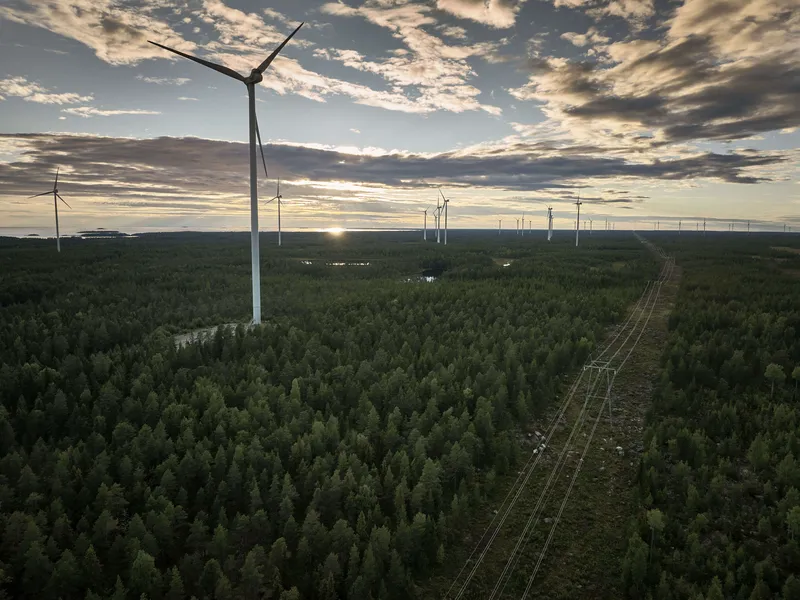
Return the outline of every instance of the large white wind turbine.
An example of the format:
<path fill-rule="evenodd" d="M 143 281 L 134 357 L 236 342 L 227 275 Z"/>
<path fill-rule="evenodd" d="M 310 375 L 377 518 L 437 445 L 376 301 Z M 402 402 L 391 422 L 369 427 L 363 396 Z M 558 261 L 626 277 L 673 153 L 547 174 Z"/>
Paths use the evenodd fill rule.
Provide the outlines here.
<path fill-rule="evenodd" d="M 53 189 L 30 197 L 29 199 L 52 194 L 54 201 L 56 231 L 57 245 L 57 250 L 60 254 L 60 236 L 58 214 L 58 206 L 57 201 L 61 200 L 68 208 L 72 209 L 60 195 L 59 195 L 57 186 L 58 182 L 58 177 L 60 168 L 57 168 L 57 171 Z"/>
<path fill-rule="evenodd" d="M 251 215 L 251 252 L 252 274 L 253 323 L 258 325 L 261 321 L 260 264 L 258 214 L 256 139 L 257 137 L 266 175 L 266 167 L 257 120 L 255 106 L 255 86 L 263 80 L 263 74 L 283 48 L 305 23 L 301 23 L 258 67 L 252 69 L 250 74 L 246 77 L 225 66 L 216 64 L 151 41 L 150 43 L 178 55 L 210 68 L 245 84 L 248 92 L 249 108 L 250 177 Z"/>
<path fill-rule="evenodd" d="M 427 242 L 427 213 L 429 209 L 425 208 L 423 212 L 424 212 L 424 221 L 423 236 L 423 240 Z"/>
<path fill-rule="evenodd" d="M 552 210 L 553 210 L 551 206 L 547 206 L 548 212 L 548 234 L 547 238 L 548 242 L 550 242 L 552 238 L 553 218 Z"/>
<path fill-rule="evenodd" d="M 448 208 L 449 200 L 442 192 L 440 187 L 439 191 L 443 200 L 444 220 L 444 245 L 447 245 L 447 226 Z"/>
<path fill-rule="evenodd" d="M 277 211 L 278 219 L 277 223 L 278 227 L 278 244 L 279 248 L 282 245 L 281 240 L 281 206 L 283 203 L 282 196 L 280 192 L 280 178 L 277 181 L 277 187 L 276 196 L 272 199 L 267 202 L 267 205 L 274 201 L 277 201 Z"/>
<path fill-rule="evenodd" d="M 437 244 L 440 243 L 440 228 L 441 214 L 442 210 L 440 204 L 440 199 L 437 194 L 437 204 L 435 212 L 436 222 L 436 240 Z"/>

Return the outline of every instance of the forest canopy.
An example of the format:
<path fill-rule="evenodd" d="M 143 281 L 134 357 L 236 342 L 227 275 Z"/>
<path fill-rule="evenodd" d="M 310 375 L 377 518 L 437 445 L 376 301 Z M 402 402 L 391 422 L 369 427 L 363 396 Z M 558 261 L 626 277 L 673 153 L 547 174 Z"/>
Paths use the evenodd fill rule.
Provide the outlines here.
<path fill-rule="evenodd" d="M 262 270 L 264 325 L 220 330 L 204 343 L 176 347 L 172 334 L 197 327 L 245 321 L 249 312 L 249 258 L 245 235 L 184 235 L 111 240 L 66 240 L 60 256 L 45 241 L 0 241 L 0 336 L 0 577 L 6 597 L 65 598 L 409 598 L 415 595 L 414 579 L 445 560 L 454 533 L 492 490 L 493 481 L 516 465 L 518 425 L 548 406 L 569 370 L 582 363 L 608 325 L 618 321 L 659 265 L 632 237 L 599 240 L 576 252 L 566 240 L 549 245 L 542 240 L 484 238 L 437 247 L 397 233 L 394 240 L 367 234 L 337 239 L 301 235 L 281 249 L 266 247 Z M 434 268 L 443 274 L 433 284 L 418 280 L 419 273 Z M 330 266 L 332 261 L 370 264 Z"/>

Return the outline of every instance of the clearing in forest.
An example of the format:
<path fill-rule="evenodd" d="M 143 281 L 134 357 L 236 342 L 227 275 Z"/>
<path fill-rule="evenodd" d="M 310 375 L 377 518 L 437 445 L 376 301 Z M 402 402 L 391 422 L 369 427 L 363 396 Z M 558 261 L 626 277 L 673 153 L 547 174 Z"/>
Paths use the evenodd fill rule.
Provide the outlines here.
<path fill-rule="evenodd" d="M 460 548 L 451 551 L 452 560 L 429 583 L 423 597 L 491 599 L 528 597 L 545 598 L 622 598 L 621 567 L 626 546 L 628 521 L 637 508 L 636 480 L 645 411 L 650 401 L 651 384 L 667 332 L 667 320 L 676 295 L 680 273 L 668 259 L 659 281 L 650 283 L 624 323 L 613 330 L 604 348 L 595 352 L 594 365 L 608 365 L 619 370 L 611 397 L 611 422 L 604 396 L 607 382 L 598 369 L 581 371 L 560 405 L 539 421 L 530 424 L 528 434 L 522 437 L 522 454 L 532 459 L 517 472 L 511 472 L 499 486 L 495 499 L 465 533 Z"/>

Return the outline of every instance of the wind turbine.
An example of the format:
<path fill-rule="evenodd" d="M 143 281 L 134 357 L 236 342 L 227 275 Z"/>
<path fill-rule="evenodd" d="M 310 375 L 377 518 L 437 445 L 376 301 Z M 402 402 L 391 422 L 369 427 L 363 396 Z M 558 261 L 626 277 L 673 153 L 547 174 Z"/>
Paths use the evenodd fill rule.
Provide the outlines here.
<path fill-rule="evenodd" d="M 747 232 L 749 235 L 750 231 L 750 220 L 748 220 L 747 223 Z"/>
<path fill-rule="evenodd" d="M 28 199 L 44 196 L 46 195 L 53 194 L 55 215 L 57 246 L 57 250 L 60 254 L 60 236 L 58 214 L 58 207 L 57 200 L 61 200 L 68 208 L 72 209 L 58 193 L 57 182 L 58 184 L 58 177 L 60 168 L 57 168 L 57 171 L 53 189 L 30 197 Z"/>
<path fill-rule="evenodd" d="M 448 209 L 449 199 L 445 197 L 440 188 L 439 187 L 439 191 L 443 200 L 444 212 L 444 245 L 447 245 L 447 225 Z"/>
<path fill-rule="evenodd" d="M 591 219 L 589 219 L 589 230 L 591 236 L 593 229 L 593 220 Z"/>
<path fill-rule="evenodd" d="M 252 69 L 250 74 L 246 77 L 227 67 L 210 62 L 149 40 L 149 43 L 210 68 L 245 84 L 248 92 L 249 116 L 250 174 L 251 216 L 251 252 L 252 274 L 253 317 L 253 323 L 258 325 L 261 321 L 260 263 L 258 216 L 256 138 L 257 138 L 266 175 L 266 166 L 256 114 L 255 105 L 255 86 L 263 80 L 263 74 L 283 48 L 305 23 L 301 23 L 258 67 Z"/>
<path fill-rule="evenodd" d="M 423 239 L 425 241 L 427 241 L 427 213 L 429 209 L 425 208 L 423 212 L 424 212 L 424 220 Z"/>
<path fill-rule="evenodd" d="M 277 184 L 277 190 L 276 195 L 274 198 L 267 202 L 267 204 L 277 200 L 278 214 L 278 246 L 281 247 L 281 214 L 282 196 L 280 192 L 280 179 L 278 179 Z"/>
<path fill-rule="evenodd" d="M 524 236 L 524 228 L 525 216 L 525 212 L 522 213 L 521 228 L 521 236 L 525 237 Z"/>
<path fill-rule="evenodd" d="M 678 232 L 679 236 L 681 232 L 681 228 L 682 222 L 683 221 L 679 220 L 678 227 Z"/>
<path fill-rule="evenodd" d="M 552 207 L 548 206 L 548 235 L 547 239 L 549 243 L 550 242 L 552 238 L 552 230 L 553 222 Z"/>
<path fill-rule="evenodd" d="M 579 244 L 580 219 L 580 206 L 583 204 L 580 200 L 580 190 L 579 193 L 578 198 L 576 202 L 577 210 L 576 233 L 576 237 L 575 244 L 577 248 Z"/>
<path fill-rule="evenodd" d="M 705 237 L 706 231 L 706 218 L 704 218 L 703 221 L 703 231 Z"/>
<path fill-rule="evenodd" d="M 500 218 L 498 221 L 498 235 L 502 234 L 501 233 L 502 227 L 502 221 Z"/>
<path fill-rule="evenodd" d="M 437 205 L 435 213 L 436 219 L 436 240 L 437 244 L 440 243 L 440 230 L 441 212 L 441 208 L 439 200 L 439 196 L 437 196 Z"/>

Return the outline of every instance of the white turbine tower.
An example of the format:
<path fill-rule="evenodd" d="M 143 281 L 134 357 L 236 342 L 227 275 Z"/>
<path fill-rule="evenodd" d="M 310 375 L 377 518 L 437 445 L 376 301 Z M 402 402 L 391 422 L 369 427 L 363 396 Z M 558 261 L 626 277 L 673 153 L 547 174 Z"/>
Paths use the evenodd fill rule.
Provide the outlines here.
<path fill-rule="evenodd" d="M 253 316 L 252 322 L 258 325 L 261 321 L 260 263 L 258 217 L 257 172 L 256 143 L 257 137 L 266 175 L 266 167 L 257 120 L 255 106 L 255 86 L 263 80 L 263 74 L 283 48 L 305 23 L 301 23 L 267 58 L 246 77 L 225 66 L 216 64 L 148 40 L 152 44 L 178 55 L 210 68 L 245 84 L 248 92 L 249 108 L 250 179 L 251 213 L 251 252 L 252 274 Z"/>
<path fill-rule="evenodd" d="M 682 222 L 683 221 L 679 220 L 678 227 L 678 232 L 679 236 L 681 232 L 681 228 Z"/>
<path fill-rule="evenodd" d="M 580 200 L 580 193 L 579 191 L 578 199 L 575 204 L 576 204 L 577 208 L 576 234 L 575 244 L 577 248 L 579 244 L 580 218 L 580 206 L 583 204 Z"/>
<path fill-rule="evenodd" d="M 57 171 L 53 189 L 30 197 L 28 199 L 39 197 L 52 194 L 53 195 L 55 214 L 56 233 L 57 243 L 57 250 L 60 254 L 61 249 L 60 246 L 60 235 L 58 215 L 58 206 L 57 201 L 61 200 L 68 208 L 72 209 L 60 195 L 59 195 L 57 186 L 58 182 L 58 177 L 60 168 L 57 168 Z"/>
<path fill-rule="evenodd" d="M 436 240 L 437 244 L 440 243 L 440 228 L 441 216 L 442 208 L 441 210 L 440 199 L 437 195 L 437 204 L 435 213 L 436 219 Z"/>
<path fill-rule="evenodd" d="M 517 218 L 516 221 L 516 235 L 519 235 L 519 218 Z"/>
<path fill-rule="evenodd" d="M 277 184 L 277 189 L 276 196 L 266 203 L 269 204 L 274 201 L 277 201 L 278 229 L 278 244 L 279 248 L 282 244 L 281 239 L 281 206 L 283 203 L 282 198 L 283 198 L 280 192 L 280 179 L 278 179 Z"/>
<path fill-rule="evenodd" d="M 521 224 L 521 236 L 525 237 L 524 236 L 524 228 L 525 218 L 525 214 L 523 211 L 522 215 Z"/>
<path fill-rule="evenodd" d="M 498 235 L 502 234 L 501 233 L 502 227 L 502 221 L 500 218 L 498 221 Z"/>
<path fill-rule="evenodd" d="M 552 207 L 548 206 L 548 234 L 547 238 L 548 242 L 550 242 L 552 238 L 553 218 L 552 209 L 553 211 Z"/>
<path fill-rule="evenodd" d="M 443 201 L 444 219 L 444 245 L 447 245 L 447 233 L 448 205 L 450 200 L 444 196 L 440 186 L 439 191 Z M 437 200 L 438 203 L 438 197 Z"/>
<path fill-rule="evenodd" d="M 424 214 L 424 221 L 423 236 L 423 240 L 427 242 L 427 213 L 429 209 L 427 208 L 423 210 Z"/>

